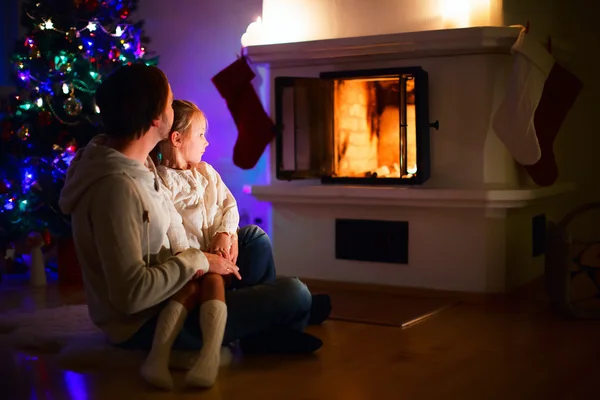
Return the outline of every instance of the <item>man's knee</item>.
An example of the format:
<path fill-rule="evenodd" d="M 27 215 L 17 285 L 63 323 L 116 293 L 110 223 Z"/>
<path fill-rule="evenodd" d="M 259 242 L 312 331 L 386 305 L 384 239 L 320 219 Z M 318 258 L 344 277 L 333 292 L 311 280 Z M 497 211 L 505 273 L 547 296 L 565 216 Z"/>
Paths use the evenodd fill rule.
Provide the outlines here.
<path fill-rule="evenodd" d="M 263 241 L 270 244 L 270 239 L 266 233 L 263 229 L 256 225 L 248 225 L 241 228 L 238 233 L 238 237 L 240 242 L 244 243 L 248 243 L 252 241 L 258 240 Z"/>
<path fill-rule="evenodd" d="M 311 294 L 307 286 L 297 278 L 281 278 L 276 281 L 276 285 L 278 290 L 278 298 L 276 301 L 289 309 L 295 309 L 299 311 L 310 311 L 311 305 Z"/>

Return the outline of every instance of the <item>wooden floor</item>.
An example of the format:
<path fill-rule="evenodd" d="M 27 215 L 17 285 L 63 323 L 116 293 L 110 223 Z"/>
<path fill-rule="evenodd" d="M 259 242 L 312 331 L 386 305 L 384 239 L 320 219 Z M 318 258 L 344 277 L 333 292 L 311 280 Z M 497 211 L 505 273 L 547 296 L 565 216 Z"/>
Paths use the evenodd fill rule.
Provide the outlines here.
<path fill-rule="evenodd" d="M 536 286 L 522 293 L 486 301 L 466 301 L 426 321 L 405 329 L 332 321 L 318 327 L 310 327 L 309 331 L 323 339 L 325 346 L 316 355 L 305 357 L 245 357 L 221 371 L 217 384 L 213 389 L 201 392 L 179 389 L 172 393 L 159 392 L 147 386 L 134 370 L 115 365 L 114 369 L 83 372 L 61 370 L 52 355 L 29 355 L 0 348 L 0 399 L 12 400 L 29 399 L 184 399 L 188 398 L 249 400 L 284 399 L 491 399 L 592 399 L 600 397 L 600 321 L 587 322 L 566 320 L 550 311 L 540 287 Z M 42 292 L 5 284 L 0 291 L 0 310 L 51 307 L 64 303 L 81 303 L 82 295 L 76 292 L 61 293 L 52 285 Z M 182 375 L 175 374 L 176 385 L 181 388 Z"/>

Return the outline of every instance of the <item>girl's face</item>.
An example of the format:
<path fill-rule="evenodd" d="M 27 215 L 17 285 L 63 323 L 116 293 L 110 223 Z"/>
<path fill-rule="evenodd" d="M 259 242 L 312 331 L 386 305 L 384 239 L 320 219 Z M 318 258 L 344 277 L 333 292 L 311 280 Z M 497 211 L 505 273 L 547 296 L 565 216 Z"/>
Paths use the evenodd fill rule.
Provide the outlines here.
<path fill-rule="evenodd" d="M 193 119 L 190 127 L 190 131 L 183 141 L 181 151 L 182 149 L 182 154 L 185 161 L 190 164 L 196 164 L 201 162 L 203 154 L 204 154 L 209 143 L 205 137 L 207 125 L 205 118 L 197 114 Z"/>

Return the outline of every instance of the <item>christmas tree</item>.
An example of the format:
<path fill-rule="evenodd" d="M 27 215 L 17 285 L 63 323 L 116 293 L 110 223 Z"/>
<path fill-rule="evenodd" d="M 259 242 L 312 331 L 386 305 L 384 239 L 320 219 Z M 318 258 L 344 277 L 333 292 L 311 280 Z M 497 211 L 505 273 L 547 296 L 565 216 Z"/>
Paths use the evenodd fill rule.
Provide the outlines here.
<path fill-rule="evenodd" d="M 27 35 L 18 42 L 11 60 L 17 91 L 0 105 L 0 247 L 23 237 L 31 231 L 44 231 L 56 236 L 70 235 L 70 222 L 58 209 L 58 200 L 68 166 L 78 148 L 84 146 L 92 137 L 101 132 L 99 110 L 94 101 L 95 92 L 102 79 L 118 66 L 139 62 L 156 66 L 158 57 L 148 58 L 144 46 L 149 40 L 142 35 L 142 22 L 131 23 L 129 16 L 136 9 L 138 0 L 23 0 L 22 24 L 27 30 Z"/>

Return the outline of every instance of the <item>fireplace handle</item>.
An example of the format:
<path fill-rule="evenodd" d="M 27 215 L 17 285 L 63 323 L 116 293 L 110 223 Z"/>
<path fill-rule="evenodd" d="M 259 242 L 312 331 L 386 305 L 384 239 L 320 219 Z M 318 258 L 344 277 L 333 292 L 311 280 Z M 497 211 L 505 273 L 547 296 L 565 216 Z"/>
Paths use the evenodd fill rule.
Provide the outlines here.
<path fill-rule="evenodd" d="M 437 120 L 434 122 L 429 123 L 429 125 L 430 127 L 436 129 L 434 130 L 439 130 L 439 120 Z"/>

